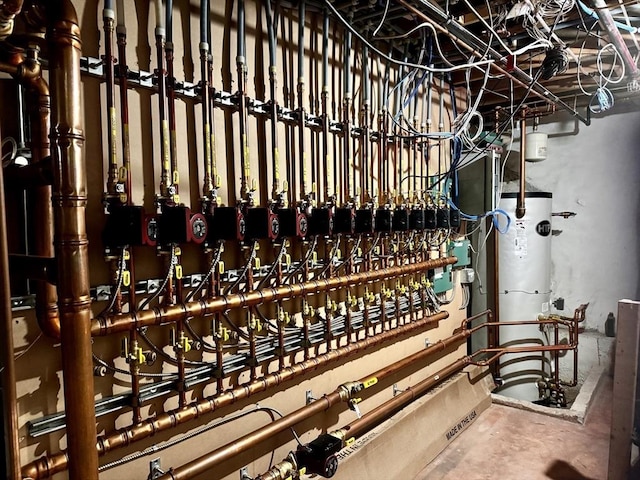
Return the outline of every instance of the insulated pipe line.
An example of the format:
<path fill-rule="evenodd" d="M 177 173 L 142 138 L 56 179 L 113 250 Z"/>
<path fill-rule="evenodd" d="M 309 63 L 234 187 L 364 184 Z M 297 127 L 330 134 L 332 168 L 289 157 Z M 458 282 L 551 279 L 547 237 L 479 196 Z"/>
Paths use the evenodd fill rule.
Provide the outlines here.
<path fill-rule="evenodd" d="M 448 312 L 440 312 L 417 321 L 341 347 L 297 364 L 286 367 L 248 384 L 236 387 L 221 394 L 204 398 L 181 409 L 167 411 L 148 419 L 137 425 L 131 426 L 98 438 L 96 447 L 99 455 L 102 456 L 117 449 L 125 447 L 161 432 L 189 422 L 237 402 L 291 381 L 311 371 L 320 369 L 361 352 L 398 338 L 421 330 L 448 317 Z M 36 480 L 49 478 L 55 474 L 66 470 L 68 466 L 68 457 L 64 451 L 50 456 L 44 456 L 22 467 L 22 476 Z"/>
<path fill-rule="evenodd" d="M 170 139 L 169 127 L 166 115 L 166 83 L 165 58 L 165 30 L 163 21 L 162 0 L 154 0 L 156 19 L 155 35 L 156 43 L 157 73 L 158 95 L 160 138 L 161 163 L 160 188 L 160 199 L 165 202 L 172 197 L 169 192 L 171 184 L 170 171 L 171 167 L 170 162 L 170 149 L 169 145 Z"/>
<path fill-rule="evenodd" d="M 525 175 L 526 169 L 526 115 L 526 107 L 521 110 L 520 128 L 521 132 L 520 143 L 520 158 L 519 167 L 520 171 L 519 184 L 519 189 L 515 213 L 517 218 L 519 219 L 524 217 L 526 213 L 525 203 L 526 189 L 526 179 Z"/>
<path fill-rule="evenodd" d="M 284 206 L 283 198 L 280 198 L 280 180 L 279 165 L 278 132 L 278 109 L 279 111 L 277 96 L 277 56 L 276 37 L 274 29 L 274 18 L 271 6 L 271 1 L 264 1 L 265 12 L 267 27 L 269 62 L 270 112 L 271 122 L 270 126 L 271 130 L 272 162 L 273 177 L 272 184 L 272 198 L 274 203 L 280 206 Z"/>
<path fill-rule="evenodd" d="M 433 344 L 428 347 L 370 374 L 355 382 L 349 382 L 340 386 L 334 391 L 289 414 L 214 451 L 177 468 L 171 469 L 165 474 L 159 477 L 159 480 L 187 480 L 214 468 L 224 462 L 256 446 L 261 442 L 301 422 L 327 410 L 340 403 L 350 401 L 354 395 L 364 389 L 376 384 L 381 380 L 394 375 L 402 370 L 450 347 L 465 341 L 468 336 L 467 330 L 463 330 L 453 335 Z M 482 314 L 489 314 L 488 310 Z"/>
<path fill-rule="evenodd" d="M 489 56 L 503 62 L 501 54 L 493 48 L 489 47 L 481 40 L 474 36 L 470 32 L 457 22 L 448 17 L 446 13 L 439 8 L 425 0 L 418 0 L 421 9 L 411 4 L 406 0 L 398 0 L 398 3 L 424 21 L 429 23 L 438 31 L 448 36 L 451 40 L 480 58 L 484 56 L 482 52 L 486 51 Z M 590 116 L 584 117 L 556 95 L 541 86 L 542 91 L 536 88 L 537 80 L 530 89 L 532 93 L 546 102 L 550 102 L 558 105 L 586 125 L 590 125 Z M 512 72 L 494 62 L 493 67 L 522 87 L 528 89 L 535 79 L 516 66 Z"/>
<path fill-rule="evenodd" d="M 298 1 L 298 30 L 297 69 L 298 77 L 297 81 L 298 109 L 298 144 L 300 168 L 299 172 L 300 178 L 300 200 L 304 202 L 307 200 L 307 161 L 305 135 L 306 123 L 306 112 L 304 104 L 305 78 L 304 60 L 305 58 L 305 42 L 304 38 L 305 26 L 306 4 L 305 0 Z"/>
<path fill-rule="evenodd" d="M 179 203 L 179 184 L 178 163 L 176 121 L 175 90 L 174 63 L 173 24 L 173 0 L 166 0 L 166 31 L 165 54 L 166 67 L 167 77 L 166 82 L 167 104 L 169 135 L 169 147 L 171 186 L 173 199 L 175 203 Z"/>
<path fill-rule="evenodd" d="M 47 37 L 51 57 L 49 61 L 50 79 L 53 95 L 51 137 L 55 176 L 52 198 L 55 226 L 55 255 L 59 272 L 65 272 L 58 279 L 58 290 L 61 332 L 61 347 L 67 427 L 67 436 L 70 480 L 98 480 L 98 460 L 95 448 L 96 428 L 93 383 L 91 324 L 91 306 L 88 243 L 86 231 L 86 219 L 87 187 L 84 148 L 83 122 L 80 104 L 81 81 L 80 76 L 81 36 L 76 13 L 70 0 L 55 0 L 46 3 L 48 24 Z"/>
<path fill-rule="evenodd" d="M 113 0 L 105 0 L 103 12 L 103 28 L 105 39 L 105 47 L 104 64 L 106 91 L 106 101 L 108 121 L 107 135 L 108 147 L 108 163 L 107 196 L 113 198 L 117 198 L 116 185 L 118 181 L 118 167 L 116 138 L 117 126 L 115 102 L 115 90 L 114 57 L 113 53 L 115 13 L 113 6 Z"/>
<path fill-rule="evenodd" d="M 91 331 L 94 336 L 103 336 L 128 331 L 133 328 L 164 324 L 189 317 L 204 316 L 237 308 L 253 307 L 265 303 L 315 294 L 325 291 L 343 287 L 360 285 L 384 279 L 389 279 L 421 272 L 457 263 L 457 257 L 446 257 L 413 264 L 396 266 L 369 272 L 360 272 L 347 275 L 323 279 L 314 279 L 300 284 L 284 285 L 256 290 L 249 292 L 233 294 L 179 304 L 161 306 L 141 311 L 99 316 L 91 321 Z"/>
<path fill-rule="evenodd" d="M 200 61 L 200 73 L 201 77 L 200 86 L 200 91 L 202 111 L 202 125 L 203 157 L 204 173 L 202 194 L 205 211 L 208 205 L 206 204 L 211 198 L 212 191 L 214 191 L 212 169 L 212 161 L 211 128 L 209 120 L 209 97 L 210 89 L 208 72 L 209 62 L 208 58 L 209 54 L 208 31 L 209 13 L 208 0 L 201 0 L 200 5 L 200 41 L 199 45 Z"/>
<path fill-rule="evenodd" d="M 329 166 L 329 128 L 328 105 L 329 86 L 328 79 L 329 63 L 328 59 L 329 29 L 329 15 L 326 7 L 323 11 L 322 44 L 322 70 L 321 74 L 322 78 L 321 106 L 322 122 L 322 158 L 323 170 L 326 176 L 324 180 L 324 200 L 325 204 L 329 202 L 331 198 L 331 194 L 329 176 L 330 167 Z M 338 185 L 334 184 L 334 196 Z"/>
<path fill-rule="evenodd" d="M 131 172 L 130 149 L 129 122 L 128 93 L 128 69 L 126 55 L 127 38 L 125 22 L 124 0 L 117 0 L 116 7 L 116 13 L 117 19 L 116 32 L 118 52 L 118 70 L 120 101 L 122 149 L 122 161 L 123 167 L 126 172 L 126 179 L 125 192 L 127 196 L 127 205 L 132 205 L 133 201 L 131 197 Z M 131 290 L 135 291 L 135 283 L 132 275 L 130 294 Z"/>
<path fill-rule="evenodd" d="M 2 453 L 6 461 L 8 480 L 20 480 L 20 445 L 18 437 L 19 427 L 18 419 L 13 336 L 13 316 L 11 308 L 10 274 L 9 267 L 8 244 L 3 169 L 0 165 L 0 270 L 2 277 L 2 285 L 0 289 L 0 302 L 2 306 L 0 322 L 0 336 L 2 343 L 0 358 L 4 432 L 3 437 L 6 443 L 5 449 Z"/>
<path fill-rule="evenodd" d="M 247 132 L 247 100 L 246 93 L 247 73 L 246 58 L 245 5 L 244 0 L 237 0 L 237 51 L 236 62 L 238 82 L 239 116 L 240 149 L 241 177 L 241 187 L 240 191 L 241 201 L 246 201 L 249 206 L 253 206 L 253 193 L 250 184 L 250 167 L 249 148 Z"/>

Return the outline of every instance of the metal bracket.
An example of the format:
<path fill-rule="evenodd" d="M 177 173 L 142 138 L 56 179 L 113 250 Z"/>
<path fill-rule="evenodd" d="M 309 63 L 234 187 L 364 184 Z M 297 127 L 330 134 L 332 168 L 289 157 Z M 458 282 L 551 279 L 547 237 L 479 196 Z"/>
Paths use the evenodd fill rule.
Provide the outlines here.
<path fill-rule="evenodd" d="M 314 396 L 312 390 L 307 390 L 305 393 L 305 400 L 307 405 L 308 405 L 317 399 Z"/>
<path fill-rule="evenodd" d="M 246 467 L 242 467 L 239 472 L 240 476 L 240 480 L 253 480 L 251 476 L 249 475 L 248 471 L 248 467 L 244 466 Z"/>
<path fill-rule="evenodd" d="M 393 395 L 394 397 L 398 394 L 402 392 L 402 390 L 398 387 L 397 383 L 394 383 L 392 387 L 393 389 Z"/>
<path fill-rule="evenodd" d="M 430 340 L 428 339 L 430 338 L 425 338 L 425 348 L 428 348 L 431 344 Z"/>
<path fill-rule="evenodd" d="M 154 480 L 159 478 L 165 473 L 161 468 L 161 462 L 160 458 L 156 458 L 156 459 L 151 460 L 149 464 L 150 474 L 149 472 L 148 480 Z"/>

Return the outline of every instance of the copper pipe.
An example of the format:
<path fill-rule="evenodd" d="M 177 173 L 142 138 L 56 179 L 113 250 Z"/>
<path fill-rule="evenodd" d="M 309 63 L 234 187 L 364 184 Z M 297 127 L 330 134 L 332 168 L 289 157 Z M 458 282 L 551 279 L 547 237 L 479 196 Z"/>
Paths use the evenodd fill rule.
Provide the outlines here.
<path fill-rule="evenodd" d="M 356 354 L 403 336 L 420 331 L 448 317 L 448 312 L 441 312 L 405 326 L 384 332 L 374 337 L 370 337 L 291 366 L 283 368 L 252 383 L 239 386 L 215 396 L 204 398 L 182 409 L 171 410 L 157 415 L 144 421 L 138 425 L 125 428 L 105 436 L 98 437 L 97 442 L 98 453 L 102 456 L 117 449 L 125 447 L 156 434 L 186 423 L 257 394 L 289 382 L 312 371 L 317 370 L 344 360 Z M 24 466 L 21 475 L 37 480 L 47 478 L 66 469 L 68 460 L 65 451 L 48 457 L 42 457 Z"/>
<path fill-rule="evenodd" d="M 4 41 L 13 31 L 14 18 L 22 11 L 23 0 L 4 0 L 0 6 L 0 41 Z"/>
<path fill-rule="evenodd" d="M 61 334 L 61 344 L 70 480 L 98 480 L 98 458 L 95 450 L 96 426 L 94 400 L 91 335 L 91 307 L 88 244 L 85 219 L 87 191 L 84 151 L 84 140 L 80 102 L 81 87 L 80 74 L 81 38 L 76 12 L 70 0 L 47 1 L 47 17 L 49 21 L 47 35 L 51 56 L 49 64 L 51 85 L 53 93 L 51 142 L 53 147 L 55 178 L 52 198 L 55 227 L 54 247 L 60 274 L 58 288 Z"/>
<path fill-rule="evenodd" d="M 27 88 L 31 96 L 29 103 L 31 131 L 32 132 L 31 145 L 32 160 L 31 165 L 15 170 L 12 181 L 25 181 L 25 187 L 33 188 L 35 205 L 33 222 L 38 226 L 39 235 L 35 237 L 34 254 L 44 257 L 54 257 L 53 238 L 53 212 L 51 204 L 51 189 L 50 185 L 53 181 L 53 168 L 51 164 L 49 141 L 50 119 L 50 101 L 49 88 L 42 76 L 42 71 L 38 53 L 38 47 L 29 47 L 26 56 L 15 57 L 22 63 L 12 64 L 0 63 L 0 70 L 9 73 L 19 82 Z M 40 328 L 48 337 L 60 339 L 60 327 L 55 286 L 39 280 L 36 284 L 36 315 Z M 37 181 L 32 183 L 37 176 Z"/>
<path fill-rule="evenodd" d="M 294 298 L 348 286 L 353 286 L 384 279 L 394 278 L 414 273 L 418 273 L 456 263 L 456 257 L 446 257 L 409 265 L 391 267 L 374 271 L 357 273 L 325 279 L 315 279 L 299 284 L 265 288 L 245 293 L 234 294 L 180 304 L 159 306 L 152 309 L 134 313 L 126 313 L 96 317 L 91 323 L 91 331 L 94 336 L 101 336 L 128 331 L 132 328 L 163 324 L 176 321 L 181 318 L 205 316 L 230 309 L 252 307 L 260 304 L 273 302 L 287 298 Z"/>
<path fill-rule="evenodd" d="M 515 212 L 518 219 L 523 218 L 526 212 L 525 203 L 526 179 L 525 175 L 526 163 L 526 108 L 523 108 L 521 112 L 520 128 L 521 132 L 520 143 L 520 168 L 519 189 L 516 208 Z"/>
<path fill-rule="evenodd" d="M 49 138 L 50 124 L 50 94 L 48 84 L 43 78 L 37 48 L 33 48 L 28 50 L 26 60 L 19 67 L 16 73 L 15 78 L 26 86 L 30 95 L 29 102 L 29 107 L 31 131 L 31 141 L 32 165 L 37 166 L 43 165 L 45 172 L 51 167 Z M 50 184 L 43 184 L 33 189 L 35 207 L 33 221 L 38 229 L 38 233 L 35 237 L 34 250 L 35 255 L 50 258 L 54 256 L 53 234 L 53 211 L 51 203 L 52 190 Z M 60 324 L 56 289 L 52 284 L 39 280 L 36 284 L 36 316 L 39 326 L 44 334 L 52 338 L 60 339 Z"/>
<path fill-rule="evenodd" d="M 16 380 L 14 360 L 13 329 L 13 317 L 11 307 L 10 274 L 9 267 L 6 212 L 3 171 L 0 166 L 0 269 L 2 277 L 2 286 L 0 290 L 0 305 L 2 305 L 0 324 L 0 337 L 2 341 L 2 346 L 0 354 L 2 393 L 4 437 L 6 444 L 6 451 L 8 479 L 14 480 L 20 479 L 20 448 L 18 436 L 19 430 L 16 391 Z"/>
<path fill-rule="evenodd" d="M 429 347 L 368 375 L 354 383 L 342 385 L 332 392 L 289 414 L 214 451 L 177 468 L 169 470 L 166 474 L 159 477 L 160 480 L 187 480 L 216 467 L 225 461 L 254 447 L 263 441 L 273 436 L 342 402 L 348 401 L 353 393 L 359 392 L 370 381 L 376 382 L 393 375 L 413 364 L 466 339 L 466 334 L 458 333 Z"/>
<path fill-rule="evenodd" d="M 470 357 L 466 356 L 459 359 L 450 365 L 438 371 L 419 383 L 409 387 L 394 397 L 335 433 L 342 434 L 346 437 L 353 438 L 358 437 L 370 430 L 374 427 L 410 404 L 417 398 L 425 394 L 432 388 L 463 369 L 469 364 Z"/>

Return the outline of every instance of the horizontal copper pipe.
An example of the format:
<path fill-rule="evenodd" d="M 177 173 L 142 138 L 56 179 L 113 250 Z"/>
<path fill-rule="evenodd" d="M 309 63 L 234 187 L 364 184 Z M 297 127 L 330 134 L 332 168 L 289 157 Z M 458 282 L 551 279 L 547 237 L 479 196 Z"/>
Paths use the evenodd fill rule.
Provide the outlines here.
<path fill-rule="evenodd" d="M 438 384 L 460 371 L 469 364 L 470 357 L 466 356 L 459 359 L 450 365 L 429 376 L 429 377 L 415 385 L 408 388 L 394 397 L 360 418 L 351 423 L 342 429 L 344 433 L 345 437 L 358 437 L 365 433 L 397 412 L 404 408 L 416 399 Z"/>
<path fill-rule="evenodd" d="M 329 409 L 333 406 L 350 399 L 350 395 L 345 395 L 344 387 L 342 386 L 336 390 L 289 414 L 216 450 L 175 469 L 171 469 L 165 474 L 159 477 L 160 480 L 187 480 L 214 468 L 227 460 L 248 450 L 279 433 L 301 422 Z M 365 383 L 374 378 L 377 381 L 396 374 L 408 366 L 446 349 L 447 347 L 464 341 L 468 337 L 466 329 L 432 345 L 427 348 L 405 358 L 368 375 L 356 383 Z"/>
<path fill-rule="evenodd" d="M 388 342 L 404 335 L 417 332 L 441 320 L 448 318 L 448 312 L 441 312 L 424 318 L 344 346 L 300 363 L 282 369 L 249 384 L 236 387 L 218 396 L 207 397 L 183 408 L 162 413 L 141 423 L 98 438 L 97 445 L 99 456 L 115 450 L 125 447 L 158 433 L 188 422 L 259 393 L 288 382 L 305 374 L 345 359 L 365 350 Z M 66 470 L 68 460 L 64 451 L 48 457 L 42 457 L 22 467 L 22 475 L 37 480 L 48 478 L 55 474 Z"/>
<path fill-rule="evenodd" d="M 413 264 L 398 266 L 372 271 L 362 272 L 325 279 L 315 279 L 299 284 L 286 285 L 230 295 L 222 296 L 182 304 L 164 305 L 143 311 L 96 317 L 91 324 L 92 336 L 102 336 L 120 332 L 125 332 L 135 328 L 168 323 L 189 317 L 205 316 L 231 309 L 249 307 L 281 300 L 316 294 L 324 291 L 351 286 L 418 273 L 456 263 L 457 257 L 446 257 Z"/>

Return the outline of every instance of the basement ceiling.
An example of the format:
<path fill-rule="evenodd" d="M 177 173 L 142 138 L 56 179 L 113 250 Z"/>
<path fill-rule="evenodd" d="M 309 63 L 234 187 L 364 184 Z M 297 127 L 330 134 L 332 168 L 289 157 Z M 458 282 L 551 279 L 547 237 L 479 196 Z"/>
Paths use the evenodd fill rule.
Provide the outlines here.
<path fill-rule="evenodd" d="M 572 111 L 582 117 L 611 108 L 614 103 L 632 98 L 640 88 L 629 65 L 636 65 L 640 49 L 635 28 L 640 25 L 640 2 L 617 0 L 527 0 L 523 1 L 455 0 L 446 1 L 412 0 L 348 0 L 330 3 L 367 40 L 383 50 L 391 45 L 390 55 L 397 59 L 406 58 L 415 63 L 443 68 L 485 61 L 492 61 L 489 78 L 485 80 L 484 68 L 459 69 L 451 72 L 451 79 L 455 86 L 466 90 L 472 98 L 482 90 L 483 96 L 479 112 L 488 113 L 497 106 L 512 107 L 524 102 L 543 111 L 556 108 Z M 618 36 L 618 43 L 603 25 L 602 13 L 614 22 L 613 29 Z M 623 61 L 625 54 L 629 60 L 626 68 Z"/>

